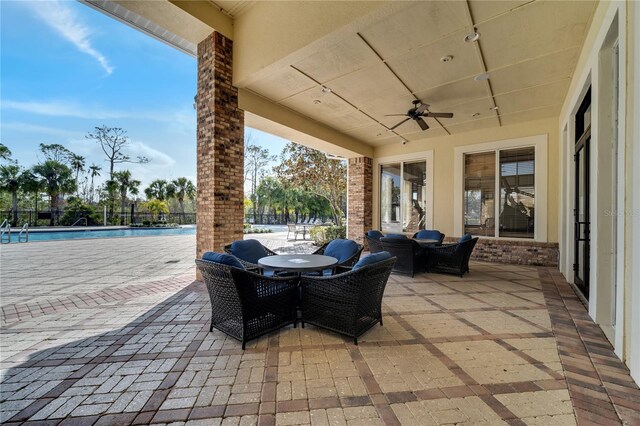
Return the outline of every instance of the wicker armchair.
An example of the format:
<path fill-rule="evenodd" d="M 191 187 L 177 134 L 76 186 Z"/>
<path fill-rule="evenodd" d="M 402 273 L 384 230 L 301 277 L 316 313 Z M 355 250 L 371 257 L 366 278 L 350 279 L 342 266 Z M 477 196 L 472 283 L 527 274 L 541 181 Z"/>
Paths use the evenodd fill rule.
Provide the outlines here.
<path fill-rule="evenodd" d="M 438 241 L 439 242 L 434 245 L 440 245 L 443 243 L 445 236 L 446 235 L 436 230 L 420 230 L 413 235 L 413 238 L 424 239 L 429 239 L 438 240 Z"/>
<path fill-rule="evenodd" d="M 336 253 L 343 250 L 341 249 L 333 252 L 327 251 L 327 247 L 331 244 L 335 242 L 342 241 L 346 242 L 351 240 L 334 240 L 324 244 L 322 247 L 321 247 L 312 253 L 313 254 L 332 256 L 338 258 L 338 264 L 335 265 L 335 267 L 353 267 L 358 261 L 364 248 L 364 246 L 351 241 L 351 244 L 354 248 L 354 250 L 346 256 L 342 256 L 343 258 L 337 257 L 344 253 Z"/>
<path fill-rule="evenodd" d="M 427 272 L 437 271 L 458 274 L 462 277 L 464 273 L 469 272 L 469 260 L 478 238 L 477 237 L 465 240 L 454 244 L 450 244 L 439 246 L 433 246 L 427 247 Z"/>
<path fill-rule="evenodd" d="M 385 237 L 380 239 L 383 249 L 398 259 L 393 269 L 393 272 L 409 275 L 413 277 L 415 273 L 424 271 L 425 261 L 425 252 L 416 241 L 406 238 L 391 238 Z"/>
<path fill-rule="evenodd" d="M 300 281 L 302 290 L 301 310 L 303 327 L 305 322 L 326 329 L 352 337 L 357 346 L 358 337 L 379 322 L 382 326 L 381 302 L 386 284 L 396 259 L 389 259 L 333 276 L 324 277 L 302 276 Z"/>
<path fill-rule="evenodd" d="M 298 293 L 297 288 L 297 280 L 293 278 L 279 278 L 268 277 L 252 272 L 221 264 L 197 259 L 196 263 L 206 285 L 210 298 L 212 310 L 210 332 L 215 328 L 240 341 L 244 351 L 246 342 L 269 333 L 289 324 L 297 325 L 297 317 L 296 306 Z"/>
<path fill-rule="evenodd" d="M 257 256 L 256 252 L 246 253 L 243 250 L 235 248 L 233 244 L 226 245 L 223 249 L 228 254 L 235 256 L 243 265 L 246 269 L 255 270 L 260 270 L 260 267 L 257 262 L 259 257 L 263 257 L 277 255 L 277 253 L 266 247 L 256 240 L 242 240 L 242 244 L 248 244 L 254 247 L 251 248 L 261 253 Z M 233 242 L 237 244 L 239 242 Z"/>
<path fill-rule="evenodd" d="M 384 236 L 382 233 L 376 230 L 365 232 L 364 236 L 370 253 L 376 253 L 384 251 L 384 250 L 380 241 L 380 238 Z"/>

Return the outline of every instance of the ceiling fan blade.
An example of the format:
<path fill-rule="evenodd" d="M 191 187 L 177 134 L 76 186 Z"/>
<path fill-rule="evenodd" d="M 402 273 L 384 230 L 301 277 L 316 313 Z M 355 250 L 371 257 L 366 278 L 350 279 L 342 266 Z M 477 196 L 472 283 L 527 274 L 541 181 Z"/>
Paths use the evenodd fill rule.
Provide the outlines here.
<path fill-rule="evenodd" d="M 429 106 L 428 104 L 424 104 L 420 103 L 422 104 L 416 109 L 416 115 L 421 114 L 425 111 L 426 111 Z"/>
<path fill-rule="evenodd" d="M 406 116 L 406 114 L 386 114 L 388 115 L 383 115 L 387 117 L 396 116 Z"/>
<path fill-rule="evenodd" d="M 452 113 L 445 113 L 431 112 L 427 112 L 421 115 L 424 117 L 443 118 L 451 118 L 455 115 Z"/>
<path fill-rule="evenodd" d="M 423 131 L 429 129 L 429 127 L 425 121 L 421 118 L 417 118 L 416 121 L 420 127 Z"/>
<path fill-rule="evenodd" d="M 410 118 L 406 118 L 406 119 L 402 121 L 390 128 L 389 129 L 389 130 L 393 130 L 406 122 L 410 120 Z"/>

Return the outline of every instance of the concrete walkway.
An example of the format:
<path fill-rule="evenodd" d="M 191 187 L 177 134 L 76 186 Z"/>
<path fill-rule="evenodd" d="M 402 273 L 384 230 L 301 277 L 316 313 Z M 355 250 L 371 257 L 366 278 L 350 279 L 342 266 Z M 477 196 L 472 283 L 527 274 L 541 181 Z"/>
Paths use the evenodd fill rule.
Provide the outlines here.
<path fill-rule="evenodd" d="M 355 347 L 348 338 L 312 327 L 288 328 L 251 342 L 243 352 L 238 342 L 217 331 L 209 332 L 210 305 L 204 284 L 194 281 L 194 236 L 168 236 L 36 243 L 1 247 L 0 262 L 2 284 L 0 422 L 7 424 L 165 424 L 213 425 L 264 424 L 405 424 L 409 425 L 482 424 L 638 424 L 640 420 L 640 391 L 562 277 L 552 269 L 475 263 L 465 278 L 425 273 L 412 278 L 392 275 L 383 300 L 384 326 L 375 326 Z M 263 234 L 264 243 L 272 248 L 291 246 L 276 235 Z M 312 248 L 307 242 L 288 250 Z"/>

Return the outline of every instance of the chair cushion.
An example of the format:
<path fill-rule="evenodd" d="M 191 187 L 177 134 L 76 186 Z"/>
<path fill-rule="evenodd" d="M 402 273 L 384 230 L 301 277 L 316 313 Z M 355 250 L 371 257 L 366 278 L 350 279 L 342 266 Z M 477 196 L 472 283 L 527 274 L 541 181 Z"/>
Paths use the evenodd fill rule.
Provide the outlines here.
<path fill-rule="evenodd" d="M 231 246 L 231 251 L 233 255 L 245 261 L 252 263 L 257 264 L 259 259 L 268 256 L 268 254 L 262 245 L 259 241 L 252 239 L 247 240 L 242 240 L 234 241 Z"/>
<path fill-rule="evenodd" d="M 465 234 L 458 240 L 458 243 L 460 243 L 468 241 L 472 239 L 472 238 L 471 234 L 467 234 L 469 233 Z"/>
<path fill-rule="evenodd" d="M 442 235 L 439 231 L 435 230 L 422 230 L 417 233 L 416 238 L 421 239 L 427 239 L 440 240 L 440 239 Z"/>
<path fill-rule="evenodd" d="M 212 252 L 205 252 L 202 257 L 202 260 L 222 264 L 241 269 L 245 269 L 241 262 L 235 257 L 231 255 Z"/>
<path fill-rule="evenodd" d="M 371 230 L 366 233 L 366 235 L 369 237 L 373 239 L 378 240 L 382 237 L 384 237 L 384 234 L 377 230 Z"/>
<path fill-rule="evenodd" d="M 403 239 L 407 239 L 406 235 L 402 234 L 388 234 L 384 236 L 387 238 L 392 238 Z"/>
<path fill-rule="evenodd" d="M 330 242 L 327 246 L 324 251 L 324 255 L 334 257 L 337 259 L 339 264 L 347 260 L 355 254 L 359 249 L 358 245 L 355 241 L 351 240 L 343 239 L 335 239 Z"/>
<path fill-rule="evenodd" d="M 354 265 L 353 270 L 382 261 L 386 260 L 391 258 L 391 254 L 387 251 L 384 251 L 372 254 L 371 254 L 361 259 Z"/>

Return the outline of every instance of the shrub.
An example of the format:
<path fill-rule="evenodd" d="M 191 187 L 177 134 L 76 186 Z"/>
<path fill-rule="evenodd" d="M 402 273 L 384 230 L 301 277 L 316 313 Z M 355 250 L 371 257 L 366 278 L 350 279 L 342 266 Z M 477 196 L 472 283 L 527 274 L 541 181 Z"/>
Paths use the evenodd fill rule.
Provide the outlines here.
<path fill-rule="evenodd" d="M 142 223 L 143 226 L 149 226 L 151 225 L 151 221 L 149 220 L 143 220 Z"/>
<path fill-rule="evenodd" d="M 84 202 L 80 199 L 76 197 L 70 197 L 67 202 L 67 205 L 65 209 L 64 214 L 60 219 L 60 225 L 69 226 L 81 218 L 86 218 L 88 226 L 101 224 L 101 219 L 99 215 L 90 204 Z"/>
<path fill-rule="evenodd" d="M 320 246 L 332 240 L 337 239 L 342 239 L 346 238 L 346 226 L 315 226 L 310 231 L 310 235 L 313 240 L 315 244 Z"/>

